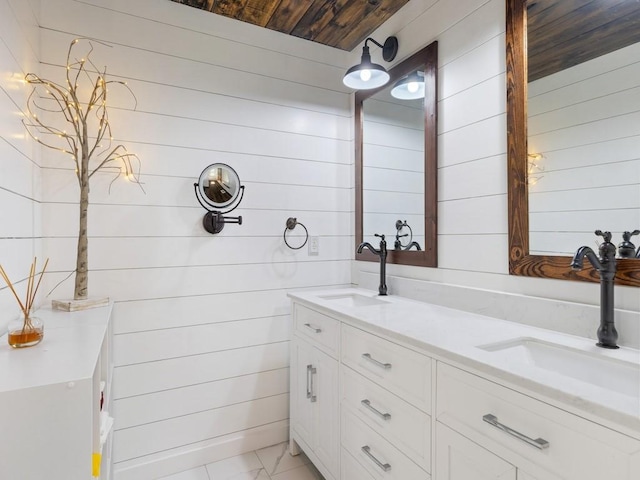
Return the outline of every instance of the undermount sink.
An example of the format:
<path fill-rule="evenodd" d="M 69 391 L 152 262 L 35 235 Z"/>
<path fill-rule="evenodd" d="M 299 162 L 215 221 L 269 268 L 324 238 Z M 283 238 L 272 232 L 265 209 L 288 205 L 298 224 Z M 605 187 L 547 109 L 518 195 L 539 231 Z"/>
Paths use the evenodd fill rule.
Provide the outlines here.
<path fill-rule="evenodd" d="M 338 294 L 322 295 L 318 297 L 327 301 L 344 306 L 355 307 L 377 305 L 388 303 L 375 297 L 352 293 L 346 294 Z"/>
<path fill-rule="evenodd" d="M 577 349 L 533 338 L 517 338 L 512 340 L 479 346 L 480 349 L 491 352 L 506 363 L 515 362 L 523 363 L 581 381 L 628 396 L 636 398 L 640 397 L 640 365 L 629 362 L 607 357 L 597 353 Z"/>

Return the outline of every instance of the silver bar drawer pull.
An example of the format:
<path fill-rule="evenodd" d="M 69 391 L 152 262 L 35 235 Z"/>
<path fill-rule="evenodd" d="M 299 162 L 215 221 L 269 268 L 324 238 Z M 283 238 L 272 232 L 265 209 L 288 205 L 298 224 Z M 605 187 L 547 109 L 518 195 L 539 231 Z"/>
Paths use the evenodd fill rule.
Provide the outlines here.
<path fill-rule="evenodd" d="M 313 331 L 315 332 L 313 333 L 321 333 L 322 331 L 322 329 L 314 326 L 309 323 L 305 323 L 304 326 Z"/>
<path fill-rule="evenodd" d="M 317 373 L 317 369 L 310 364 L 307 367 L 307 383 L 306 398 L 312 402 L 316 402 L 317 398 L 313 391 L 313 375 Z"/>
<path fill-rule="evenodd" d="M 541 450 L 545 449 L 549 447 L 549 442 L 541 438 L 533 439 L 503 424 L 499 423 L 498 418 L 491 414 L 487 414 L 483 416 L 483 420 L 493 426 L 515 437 L 536 448 Z"/>
<path fill-rule="evenodd" d="M 391 470 L 391 465 L 387 463 L 383 463 L 378 460 L 370 451 L 370 447 L 367 445 L 364 446 L 360 448 L 365 454 L 368 458 L 369 458 L 381 469 L 385 472 L 387 472 Z"/>
<path fill-rule="evenodd" d="M 392 365 L 392 364 L 388 363 L 384 363 L 379 361 L 375 359 L 368 353 L 364 353 L 361 357 L 369 361 L 377 366 L 386 370 L 391 369 Z"/>
<path fill-rule="evenodd" d="M 361 404 L 381 418 L 386 421 L 390 420 L 392 415 L 388 413 L 384 413 L 373 407 L 368 399 L 361 400 Z"/>

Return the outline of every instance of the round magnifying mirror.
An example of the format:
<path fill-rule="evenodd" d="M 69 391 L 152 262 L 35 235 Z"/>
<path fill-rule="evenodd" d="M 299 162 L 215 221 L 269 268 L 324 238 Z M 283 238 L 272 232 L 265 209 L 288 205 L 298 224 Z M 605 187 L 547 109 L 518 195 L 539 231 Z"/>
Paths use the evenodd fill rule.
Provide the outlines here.
<path fill-rule="evenodd" d="M 215 163 L 204 169 L 199 178 L 198 185 L 201 195 L 205 202 L 216 209 L 220 209 L 230 205 L 235 201 L 240 192 L 240 180 L 235 170 L 226 164 L 219 163 Z"/>

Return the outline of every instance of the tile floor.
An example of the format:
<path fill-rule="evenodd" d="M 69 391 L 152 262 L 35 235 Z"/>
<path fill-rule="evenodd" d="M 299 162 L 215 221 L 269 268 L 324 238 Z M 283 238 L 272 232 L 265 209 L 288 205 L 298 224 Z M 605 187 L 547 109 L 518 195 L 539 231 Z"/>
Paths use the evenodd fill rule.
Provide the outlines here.
<path fill-rule="evenodd" d="M 325 480 L 304 454 L 293 457 L 288 452 L 288 443 L 282 443 L 273 446 L 216 462 L 180 473 L 164 477 L 158 480 Z"/>

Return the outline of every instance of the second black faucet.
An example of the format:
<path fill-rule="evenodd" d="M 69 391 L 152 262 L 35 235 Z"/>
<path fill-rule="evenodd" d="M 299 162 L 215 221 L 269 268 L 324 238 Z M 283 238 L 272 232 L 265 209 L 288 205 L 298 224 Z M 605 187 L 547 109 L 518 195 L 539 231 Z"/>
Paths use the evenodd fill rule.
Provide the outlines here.
<path fill-rule="evenodd" d="M 375 233 L 375 236 L 380 238 L 380 244 L 379 249 L 375 249 L 369 242 L 364 242 L 360 244 L 357 248 L 357 253 L 361 253 L 365 248 L 369 250 L 380 258 L 380 273 L 379 296 L 387 296 L 386 275 L 386 266 L 387 250 L 385 238 L 384 234 L 380 235 Z"/>

